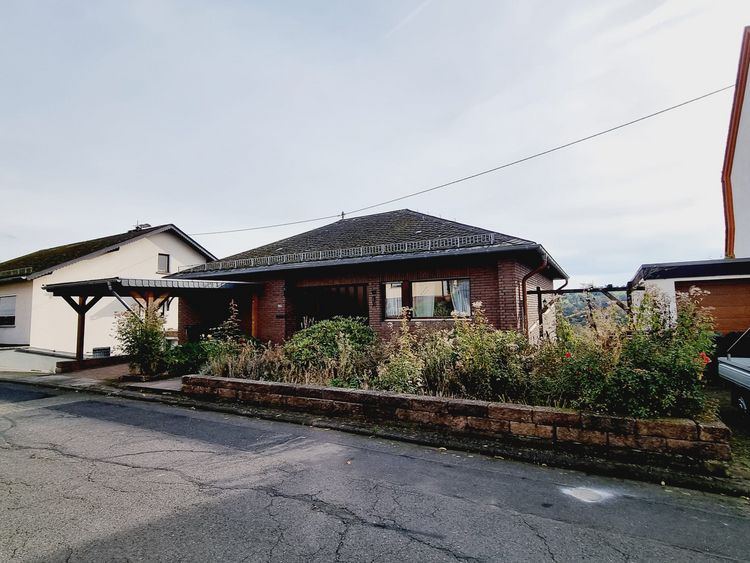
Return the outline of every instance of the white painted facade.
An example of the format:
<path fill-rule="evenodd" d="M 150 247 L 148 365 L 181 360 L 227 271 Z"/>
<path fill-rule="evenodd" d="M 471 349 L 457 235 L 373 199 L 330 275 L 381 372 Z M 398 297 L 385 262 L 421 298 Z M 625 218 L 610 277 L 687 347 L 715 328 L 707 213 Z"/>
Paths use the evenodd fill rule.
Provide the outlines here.
<path fill-rule="evenodd" d="M 75 352 L 76 344 L 77 313 L 62 299 L 42 289 L 44 285 L 56 283 L 115 277 L 153 279 L 163 277 L 168 274 L 158 272 L 158 254 L 170 255 L 170 273 L 175 273 L 181 267 L 207 262 L 205 256 L 172 231 L 165 231 L 146 235 L 141 238 L 122 243 L 117 250 L 83 259 L 56 269 L 50 273 L 30 280 L 0 285 L 0 295 L 16 295 L 16 324 L 12 327 L 0 327 L 0 344 L 20 344 L 42 349 L 70 353 Z M 126 310 L 115 298 L 105 297 L 86 314 L 84 353 L 89 355 L 94 347 L 111 347 L 115 353 L 114 322 L 115 314 Z M 168 329 L 177 329 L 178 307 L 176 298 L 171 304 L 166 316 Z"/>
<path fill-rule="evenodd" d="M 731 180 L 735 230 L 734 249 L 736 258 L 750 257 L 750 89 L 746 85 L 742 102 L 742 110 L 740 114 L 733 163 L 730 176 Z"/>
<path fill-rule="evenodd" d="M 16 296 L 15 319 L 15 324 L 11 326 L 0 326 L 0 344 L 28 344 L 30 340 L 31 326 L 31 314 L 33 297 L 32 285 L 32 281 L 19 281 L 0 285 L 0 298 Z"/>

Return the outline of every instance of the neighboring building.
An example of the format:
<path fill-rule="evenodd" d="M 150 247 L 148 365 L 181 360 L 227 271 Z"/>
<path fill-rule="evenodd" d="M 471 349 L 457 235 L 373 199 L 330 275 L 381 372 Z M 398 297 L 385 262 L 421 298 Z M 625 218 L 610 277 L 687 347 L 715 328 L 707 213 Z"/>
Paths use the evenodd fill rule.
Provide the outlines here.
<path fill-rule="evenodd" d="M 252 290 L 237 302 L 246 331 L 264 341 L 281 342 L 306 323 L 339 315 L 365 317 L 372 328 L 382 335 L 388 335 L 397 327 L 403 306 L 412 308 L 412 321 L 440 326 L 453 322 L 452 314 L 470 315 L 472 302 L 481 301 L 490 322 L 500 329 L 532 330 L 537 314 L 536 303 L 526 304 L 531 315 L 523 315 L 524 289 L 551 289 L 554 280 L 568 277 L 541 245 L 534 242 L 408 210 L 400 210 L 342 220 L 298 235 L 189 270 L 171 277 L 253 282 Z M 217 295 L 213 298 L 182 299 L 179 325 L 181 339 L 194 339 L 226 318 L 228 309 L 227 299 Z"/>
<path fill-rule="evenodd" d="M 631 282 L 635 286 L 658 289 L 670 299 L 673 311 L 676 311 L 676 292 L 686 292 L 692 285 L 708 292 L 703 299 L 704 306 L 709 307 L 716 323 L 716 328 L 730 340 L 732 334 L 741 332 L 750 327 L 750 110 L 748 82 L 748 72 L 750 68 L 750 26 L 744 30 L 733 105 L 731 113 L 722 177 L 722 182 L 725 224 L 725 259 L 688 262 L 677 262 L 642 265 Z M 747 102 L 748 108 L 742 112 Z"/>
<path fill-rule="evenodd" d="M 714 318 L 716 330 L 723 334 L 741 332 L 750 326 L 750 258 L 648 264 L 641 266 L 631 282 L 633 286 L 657 290 L 668 298 L 673 312 L 677 311 L 676 292 L 688 292 L 691 287 L 697 287 L 707 292 L 703 297 L 703 305 L 710 308 L 711 313 Z"/>
<path fill-rule="evenodd" d="M 143 278 L 158 278 L 177 272 L 179 268 L 216 259 L 213 255 L 175 226 L 170 224 L 156 227 L 142 226 L 125 233 L 46 249 L 0 263 L 0 345 L 28 345 L 35 348 L 70 353 L 76 350 L 76 331 L 77 315 L 66 302 L 43 290 L 44 285 L 64 282 L 125 276 Z M 98 302 L 87 314 L 85 350 L 89 355 L 93 348 L 114 347 L 113 324 L 115 313 L 126 310 L 115 299 Z M 167 327 L 176 329 L 177 303 L 172 303 L 166 313 Z"/>
<path fill-rule="evenodd" d="M 750 69 L 750 25 L 744 32 L 730 121 L 722 177 L 722 181 L 725 217 L 725 256 L 729 258 L 740 257 L 750 257 L 750 88 L 748 88 L 748 76 Z"/>

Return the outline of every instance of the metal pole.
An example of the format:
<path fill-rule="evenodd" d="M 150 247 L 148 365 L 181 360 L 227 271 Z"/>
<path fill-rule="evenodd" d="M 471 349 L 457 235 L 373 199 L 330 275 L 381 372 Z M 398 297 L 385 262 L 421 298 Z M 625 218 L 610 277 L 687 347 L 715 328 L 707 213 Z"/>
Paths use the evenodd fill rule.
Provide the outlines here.
<path fill-rule="evenodd" d="M 541 287 L 537 286 L 536 290 L 537 294 L 538 315 L 539 327 L 539 334 L 540 340 L 544 338 L 543 319 L 543 302 L 542 298 Z"/>

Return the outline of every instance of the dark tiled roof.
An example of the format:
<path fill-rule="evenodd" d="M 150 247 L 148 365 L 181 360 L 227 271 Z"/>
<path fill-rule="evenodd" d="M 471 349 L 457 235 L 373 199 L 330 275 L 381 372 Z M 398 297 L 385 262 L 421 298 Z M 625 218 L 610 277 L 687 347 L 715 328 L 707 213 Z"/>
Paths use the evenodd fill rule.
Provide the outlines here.
<path fill-rule="evenodd" d="M 160 229 L 164 230 L 166 226 L 159 226 L 148 228 L 140 229 L 105 237 L 40 250 L 29 254 L 0 263 L 0 278 L 13 277 L 20 275 L 31 275 L 84 257 L 90 254 L 115 246 Z"/>
<path fill-rule="evenodd" d="M 334 250 L 396 243 L 400 243 L 465 236 L 493 234 L 493 231 L 459 223 L 406 209 L 346 219 L 272 243 L 230 256 L 221 260 L 235 260 L 318 251 Z M 495 246 L 507 246 L 536 244 L 531 241 L 494 232 Z"/>

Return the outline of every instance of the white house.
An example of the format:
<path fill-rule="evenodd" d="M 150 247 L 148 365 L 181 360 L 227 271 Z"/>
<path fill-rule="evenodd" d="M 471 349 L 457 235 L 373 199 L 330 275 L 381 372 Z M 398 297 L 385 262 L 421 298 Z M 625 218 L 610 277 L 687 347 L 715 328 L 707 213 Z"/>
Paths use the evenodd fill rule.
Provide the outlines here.
<path fill-rule="evenodd" d="M 120 277 L 154 279 L 177 272 L 179 268 L 216 259 L 213 255 L 173 224 L 154 227 L 144 225 L 127 232 L 101 238 L 45 249 L 0 263 L 0 345 L 26 345 L 40 349 L 69 353 L 75 352 L 77 314 L 66 302 L 44 290 L 42 286 L 63 282 Z M 115 313 L 126 310 L 116 299 L 106 299 L 97 303 L 86 315 L 85 354 L 91 354 L 94 348 L 112 348 L 116 345 L 113 334 Z M 167 329 L 177 329 L 177 302 L 172 302 L 166 312 Z"/>
<path fill-rule="evenodd" d="M 750 257 L 750 90 L 748 86 L 748 76 L 750 69 L 750 25 L 744 31 L 732 110 L 730 120 L 722 177 L 726 232 L 725 241 L 725 254 L 728 258 L 741 257 Z"/>

